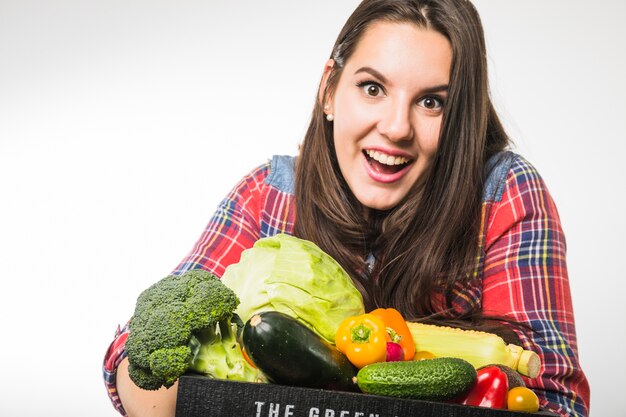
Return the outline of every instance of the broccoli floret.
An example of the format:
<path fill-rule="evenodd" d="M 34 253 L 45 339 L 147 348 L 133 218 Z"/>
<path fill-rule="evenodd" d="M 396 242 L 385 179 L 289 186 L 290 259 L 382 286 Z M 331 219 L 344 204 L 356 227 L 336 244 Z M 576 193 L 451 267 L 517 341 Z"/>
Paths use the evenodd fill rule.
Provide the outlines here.
<path fill-rule="evenodd" d="M 135 311 L 129 323 L 129 335 L 125 345 L 129 363 L 129 376 L 138 387 L 148 390 L 155 390 L 163 386 L 169 387 L 185 372 L 195 372 L 215 378 L 251 381 L 262 379 L 261 374 L 244 359 L 237 337 L 238 330 L 242 323 L 234 313 L 239 303 L 237 295 L 212 274 L 202 270 L 193 270 L 183 274 L 167 276 L 141 293 L 137 300 Z"/>

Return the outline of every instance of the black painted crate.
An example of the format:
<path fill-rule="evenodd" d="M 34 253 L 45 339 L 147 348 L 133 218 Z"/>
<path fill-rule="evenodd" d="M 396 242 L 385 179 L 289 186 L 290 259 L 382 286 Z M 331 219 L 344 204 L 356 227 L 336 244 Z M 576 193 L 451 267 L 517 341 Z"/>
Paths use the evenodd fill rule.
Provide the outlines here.
<path fill-rule="evenodd" d="M 465 406 L 435 402 L 399 399 L 358 393 L 351 393 L 268 384 L 236 382 L 216 380 L 200 376 L 183 376 L 179 382 L 176 410 L 176 417 L 516 417 L 530 417 L 529 413 L 524 413 Z M 551 413 L 539 412 L 531 416 L 555 416 Z"/>

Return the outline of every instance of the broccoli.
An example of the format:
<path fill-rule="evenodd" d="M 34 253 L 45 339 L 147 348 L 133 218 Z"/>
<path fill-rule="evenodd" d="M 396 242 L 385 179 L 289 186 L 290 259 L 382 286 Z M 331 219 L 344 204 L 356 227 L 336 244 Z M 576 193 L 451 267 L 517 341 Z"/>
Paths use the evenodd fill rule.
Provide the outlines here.
<path fill-rule="evenodd" d="M 163 386 L 169 387 L 183 374 L 189 371 L 215 378 L 245 381 L 253 381 L 262 379 L 261 373 L 246 362 L 236 337 L 243 324 L 234 312 L 240 302 L 237 295 L 212 274 L 202 270 L 193 270 L 180 275 L 170 275 L 157 282 L 140 294 L 137 300 L 135 311 L 129 323 L 129 334 L 126 343 L 126 351 L 129 361 L 129 376 L 138 387 L 148 390 L 155 390 Z"/>

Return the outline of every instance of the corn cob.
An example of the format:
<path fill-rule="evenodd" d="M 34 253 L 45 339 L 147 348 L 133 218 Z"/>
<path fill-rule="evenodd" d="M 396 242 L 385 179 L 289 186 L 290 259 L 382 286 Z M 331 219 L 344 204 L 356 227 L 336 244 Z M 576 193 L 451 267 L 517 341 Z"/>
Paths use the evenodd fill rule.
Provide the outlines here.
<path fill-rule="evenodd" d="M 407 322 L 416 347 L 416 351 L 426 351 L 431 353 L 436 357 L 455 357 L 464 359 L 471 363 L 476 369 L 491 364 L 505 365 L 530 378 L 534 378 L 538 375 L 541 365 L 540 357 L 534 352 L 513 344 L 506 344 L 502 338 L 494 334 L 480 331 L 465 330 L 449 327 L 412 322 Z"/>

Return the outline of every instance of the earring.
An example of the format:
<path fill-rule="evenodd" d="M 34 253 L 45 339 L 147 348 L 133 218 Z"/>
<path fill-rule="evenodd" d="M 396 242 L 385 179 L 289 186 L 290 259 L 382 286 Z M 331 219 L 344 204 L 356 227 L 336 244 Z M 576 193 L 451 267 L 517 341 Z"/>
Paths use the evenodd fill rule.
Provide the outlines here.
<path fill-rule="evenodd" d="M 326 119 L 330 122 L 332 122 L 334 119 L 334 115 L 331 113 L 327 113 L 326 115 Z M 324 107 L 324 112 L 329 112 L 330 108 L 329 104 L 326 104 Z"/>

